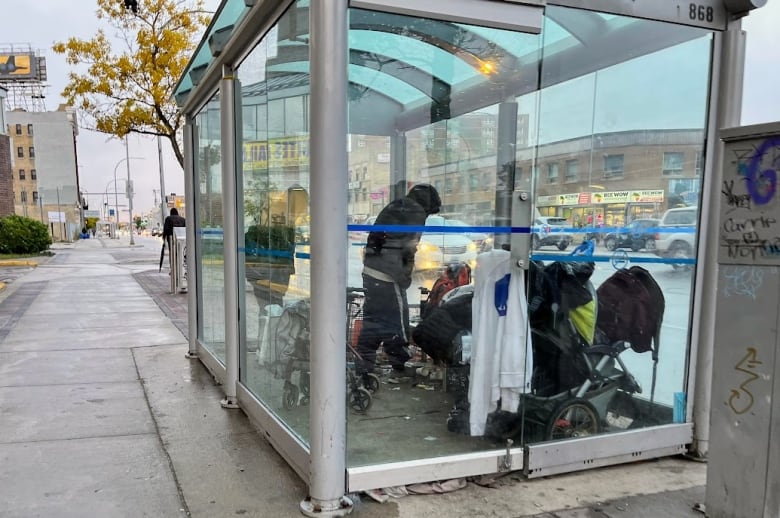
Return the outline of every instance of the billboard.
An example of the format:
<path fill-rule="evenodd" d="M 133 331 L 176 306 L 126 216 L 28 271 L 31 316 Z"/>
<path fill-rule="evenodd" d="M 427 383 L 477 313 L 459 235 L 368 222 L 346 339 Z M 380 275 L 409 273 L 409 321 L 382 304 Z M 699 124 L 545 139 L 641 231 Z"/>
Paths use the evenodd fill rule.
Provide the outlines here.
<path fill-rule="evenodd" d="M 0 53 L 0 81 L 35 81 L 39 80 L 38 71 L 38 58 L 32 53 L 19 52 L 7 53 Z"/>

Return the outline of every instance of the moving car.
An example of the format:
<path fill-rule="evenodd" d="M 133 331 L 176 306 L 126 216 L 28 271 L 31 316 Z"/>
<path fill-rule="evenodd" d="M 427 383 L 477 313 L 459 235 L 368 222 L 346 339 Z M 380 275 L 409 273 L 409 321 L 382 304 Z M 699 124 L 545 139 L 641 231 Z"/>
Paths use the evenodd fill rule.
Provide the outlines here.
<path fill-rule="evenodd" d="M 464 231 L 463 235 L 464 235 L 476 243 L 479 251 L 484 251 L 492 248 L 493 242 L 493 238 L 489 234 L 481 232 Z M 470 225 L 460 220 L 454 219 L 450 219 L 439 216 L 431 216 L 427 219 L 436 218 L 443 220 L 443 226 L 462 227 L 472 227 L 475 225 Z M 441 225 L 437 222 L 435 223 L 425 223 L 432 225 Z"/>
<path fill-rule="evenodd" d="M 538 249 L 543 246 L 555 246 L 561 251 L 566 250 L 573 240 L 572 234 L 567 227 L 571 227 L 567 219 L 560 217 L 550 217 L 538 216 L 534 221 L 534 225 L 532 229 L 532 249 Z"/>
<path fill-rule="evenodd" d="M 623 248 L 629 248 L 634 252 L 644 249 L 651 251 L 655 249 L 655 235 L 660 219 L 648 218 L 646 219 L 637 219 L 633 221 L 627 226 L 612 232 L 607 233 L 604 237 L 604 244 L 607 250 L 611 251 Z"/>
<path fill-rule="evenodd" d="M 654 252 L 658 257 L 678 259 L 691 259 L 695 257 L 697 224 L 698 218 L 698 208 L 694 206 L 669 209 L 663 215 L 657 227 Z M 671 263 L 674 269 L 688 269 L 692 265 L 688 263 Z"/>
<path fill-rule="evenodd" d="M 469 237 L 467 233 L 454 233 L 433 231 L 422 233 L 415 258 L 415 269 L 419 271 L 433 271 L 438 272 L 443 271 L 450 263 L 464 262 L 473 268 L 476 264 L 476 256 L 480 249 L 480 245 Z M 451 224 L 449 220 L 441 216 L 431 215 L 426 220 L 426 226 L 436 227 L 459 226 Z"/>

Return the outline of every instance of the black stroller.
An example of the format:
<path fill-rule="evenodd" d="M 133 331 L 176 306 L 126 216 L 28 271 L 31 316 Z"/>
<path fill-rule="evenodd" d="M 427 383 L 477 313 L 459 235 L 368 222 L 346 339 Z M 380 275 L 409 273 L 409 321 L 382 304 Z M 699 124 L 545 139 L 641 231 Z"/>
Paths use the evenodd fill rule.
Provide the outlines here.
<path fill-rule="evenodd" d="M 534 364 L 531 393 L 525 396 L 521 402 L 525 411 L 526 430 L 537 440 L 551 440 L 599 434 L 605 427 L 626 428 L 637 425 L 638 411 L 631 395 L 641 392 L 641 388 L 620 357 L 621 353 L 630 348 L 631 344 L 622 340 L 610 342 L 596 327 L 598 303 L 590 278 L 593 272 L 593 264 L 588 262 L 554 262 L 546 266 L 533 261 L 529 274 L 529 317 L 531 321 Z"/>
<path fill-rule="evenodd" d="M 496 411 L 488 416 L 486 435 L 503 440 L 508 439 L 529 442 L 596 435 L 606 428 L 624 429 L 638 425 L 639 412 L 632 396 L 642 389 L 619 356 L 632 345 L 623 340 L 610 341 L 596 329 L 597 304 L 596 293 L 590 281 L 593 270 L 592 262 L 552 262 L 550 265 L 533 261 L 529 273 L 529 316 L 531 325 L 534 362 L 530 393 L 523 396 L 517 412 Z M 449 309 L 446 302 L 417 327 L 414 337 L 417 344 L 435 360 L 451 366 L 460 353 L 450 339 L 461 331 L 470 331 L 470 320 L 459 314 L 464 304 L 454 305 L 450 315 L 444 315 Z M 448 430 L 468 434 L 468 400 L 465 386 L 448 419 Z"/>

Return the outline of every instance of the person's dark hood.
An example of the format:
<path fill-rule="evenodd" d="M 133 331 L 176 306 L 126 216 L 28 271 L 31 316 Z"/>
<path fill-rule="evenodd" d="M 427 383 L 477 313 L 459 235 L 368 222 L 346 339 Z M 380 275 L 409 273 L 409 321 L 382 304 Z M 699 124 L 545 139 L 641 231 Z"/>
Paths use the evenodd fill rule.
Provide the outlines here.
<path fill-rule="evenodd" d="M 441 199 L 436 189 L 429 184 L 418 184 L 411 188 L 407 196 L 422 206 L 427 215 L 439 213 L 441 206 Z"/>

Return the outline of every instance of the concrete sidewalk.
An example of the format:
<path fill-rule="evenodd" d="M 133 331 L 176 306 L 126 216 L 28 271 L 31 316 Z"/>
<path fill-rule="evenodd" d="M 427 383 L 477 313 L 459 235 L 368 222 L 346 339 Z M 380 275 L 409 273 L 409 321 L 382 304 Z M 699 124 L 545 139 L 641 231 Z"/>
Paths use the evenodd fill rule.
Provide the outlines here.
<path fill-rule="evenodd" d="M 256 517 L 299 517 L 298 506 L 307 488 L 241 412 L 221 409 L 222 390 L 197 360 L 186 360 L 186 295 L 169 295 L 167 270 L 157 273 L 160 241 L 138 237 L 133 248 L 126 239 L 91 239 L 56 247 L 55 256 L 11 281 L 0 295 L 0 517 L 217 517 L 242 515 Z M 358 494 L 353 516 L 370 517 L 645 517 L 649 518 L 703 516 L 691 509 L 703 500 L 705 465 L 680 459 L 666 459 L 529 481 L 516 474 L 479 480 L 489 488 L 471 482 L 464 490 L 440 495 L 410 496 L 380 504 Z"/>

